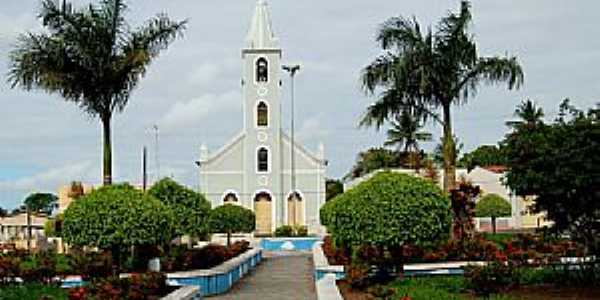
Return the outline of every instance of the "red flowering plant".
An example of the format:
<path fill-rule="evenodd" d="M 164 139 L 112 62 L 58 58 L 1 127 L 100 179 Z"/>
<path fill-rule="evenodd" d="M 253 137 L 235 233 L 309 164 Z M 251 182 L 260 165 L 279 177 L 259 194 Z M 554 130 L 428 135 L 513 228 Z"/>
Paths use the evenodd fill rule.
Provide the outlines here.
<path fill-rule="evenodd" d="M 465 180 L 458 183 L 458 187 L 450 191 L 451 204 L 453 215 L 453 224 L 452 228 L 453 234 L 453 238 L 462 242 L 472 237 L 475 228 L 473 220 L 475 216 L 475 199 L 481 192 L 479 186 L 475 186 Z"/>

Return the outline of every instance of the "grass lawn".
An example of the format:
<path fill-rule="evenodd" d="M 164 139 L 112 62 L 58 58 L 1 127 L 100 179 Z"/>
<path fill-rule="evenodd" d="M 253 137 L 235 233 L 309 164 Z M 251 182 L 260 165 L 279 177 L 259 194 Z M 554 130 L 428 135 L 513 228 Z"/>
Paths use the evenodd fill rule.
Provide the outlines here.
<path fill-rule="evenodd" d="M 456 300 L 463 300 L 478 299 L 465 291 L 466 282 L 463 276 L 437 276 L 435 277 L 412 278 L 408 280 L 397 281 L 389 285 L 396 291 L 393 299 L 401 299 L 405 296 L 410 296 L 414 300 L 431 300 L 435 299 Z M 488 299 L 497 300 L 504 300 L 515 299 L 510 297 L 499 295 L 494 295 Z"/>
<path fill-rule="evenodd" d="M 410 278 L 402 281 L 398 280 L 386 286 L 372 287 L 365 292 L 355 290 L 351 289 L 345 281 L 338 284 L 345 300 L 374 300 L 379 299 L 402 300 L 404 296 L 409 296 L 411 300 L 473 300 L 486 299 L 482 297 L 477 297 L 467 291 L 465 279 L 461 276 L 438 276 L 432 277 Z M 596 287 L 557 287 L 550 285 L 535 285 L 512 290 L 507 294 L 499 295 L 493 295 L 487 299 L 494 300 L 559 300 L 570 299 L 587 300 L 600 299 L 600 288 Z"/>
<path fill-rule="evenodd" d="M 59 287 L 39 285 L 37 284 L 28 284 L 26 285 L 14 285 L 0 288 L 0 300 L 38 300 L 44 296 L 48 297 L 44 299 L 63 300 L 68 300 L 68 291 Z"/>

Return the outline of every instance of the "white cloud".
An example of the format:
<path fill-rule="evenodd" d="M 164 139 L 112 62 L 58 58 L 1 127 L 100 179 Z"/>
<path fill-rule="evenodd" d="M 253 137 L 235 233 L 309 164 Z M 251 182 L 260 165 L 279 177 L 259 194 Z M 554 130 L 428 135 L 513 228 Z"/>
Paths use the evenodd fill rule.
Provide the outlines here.
<path fill-rule="evenodd" d="M 70 182 L 74 180 L 80 180 L 85 182 L 90 178 L 92 178 L 92 173 L 97 172 L 97 166 L 91 161 L 83 161 L 47 170 L 31 176 L 19 178 L 14 180 L 0 181 L 0 191 L 5 190 L 20 190 L 24 191 L 45 190 L 56 191 L 59 186 Z"/>
<path fill-rule="evenodd" d="M 206 94 L 193 99 L 187 102 L 176 102 L 159 122 L 161 126 L 169 129 L 173 129 L 200 122 L 208 116 L 224 112 L 237 106 L 240 106 L 241 100 L 241 94 L 237 91 L 231 91 L 221 94 Z"/>
<path fill-rule="evenodd" d="M 318 141 L 318 142 L 322 141 L 328 137 L 330 133 L 329 129 L 323 127 L 323 115 L 319 114 L 302 122 L 302 123 L 297 133 L 299 140 L 304 141 L 309 141 L 313 142 Z"/>
<path fill-rule="evenodd" d="M 239 68 L 239 61 L 231 59 L 227 59 L 220 61 L 207 61 L 201 64 L 192 71 L 188 77 L 188 83 L 189 83 L 195 86 L 205 87 L 209 87 L 215 85 L 219 81 L 228 81 L 232 79 L 228 76 Z"/>

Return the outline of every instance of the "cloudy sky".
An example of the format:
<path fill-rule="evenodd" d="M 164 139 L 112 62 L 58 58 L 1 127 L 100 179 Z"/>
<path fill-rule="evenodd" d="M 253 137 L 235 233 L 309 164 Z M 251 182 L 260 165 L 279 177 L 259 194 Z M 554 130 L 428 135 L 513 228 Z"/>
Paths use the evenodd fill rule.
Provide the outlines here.
<path fill-rule="evenodd" d="M 133 26 L 138 25 L 147 17 L 163 11 L 175 19 L 189 19 L 189 26 L 184 39 L 178 41 L 153 64 L 123 113 L 114 117 L 114 151 L 115 177 L 117 181 L 140 182 L 140 153 L 144 144 L 150 147 L 152 178 L 157 176 L 155 142 L 152 127 L 156 123 L 159 128 L 158 158 L 161 176 L 170 176 L 192 187 L 196 186 L 197 174 L 194 164 L 202 142 L 214 151 L 238 132 L 242 125 L 240 82 L 241 70 L 240 52 L 256 0 L 218 0 L 130 1 L 129 17 Z M 377 55 L 378 50 L 373 38 L 378 25 L 389 17 L 415 15 L 422 24 L 432 24 L 451 9 L 456 10 L 459 0 L 301 0 L 270 0 L 273 24 L 283 47 L 286 61 L 301 62 L 304 67 L 297 79 L 297 105 L 298 135 L 308 147 L 314 149 L 319 141 L 324 141 L 330 162 L 329 177 L 341 177 L 349 170 L 358 152 L 382 143 L 384 135 L 373 130 L 356 129 L 357 120 L 367 105 L 373 101 L 360 92 L 359 71 Z M 474 30 L 481 55 L 517 55 L 526 73 L 526 84 L 521 90 L 511 92 L 499 87 L 482 88 L 480 93 L 465 106 L 454 108 L 456 132 L 468 151 L 478 145 L 496 143 L 507 132 L 503 122 L 511 118 L 515 105 L 524 98 L 531 98 L 544 107 L 550 120 L 554 117 L 560 100 L 568 96 L 580 107 L 591 107 L 600 100 L 600 27 L 598 23 L 599 1 L 593 0 L 486 0 L 473 2 Z M 84 115 L 74 106 L 53 95 L 10 89 L 6 82 L 8 55 L 18 33 L 40 30 L 40 24 L 36 17 L 39 6 L 38 0 L 1 0 L 0 14 L 0 206 L 11 208 L 19 204 L 27 193 L 38 191 L 55 191 L 60 185 L 76 180 L 94 184 L 100 183 L 101 149 L 100 123 Z M 288 112 L 289 94 L 285 93 L 284 111 Z M 430 127 L 437 140 L 441 128 Z M 76 0 L 79 5 L 93 0 Z"/>

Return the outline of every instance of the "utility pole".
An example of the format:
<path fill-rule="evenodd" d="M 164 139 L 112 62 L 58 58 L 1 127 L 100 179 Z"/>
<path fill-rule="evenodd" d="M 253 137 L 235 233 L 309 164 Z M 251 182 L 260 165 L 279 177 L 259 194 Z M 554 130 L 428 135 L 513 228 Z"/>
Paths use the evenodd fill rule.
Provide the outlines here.
<path fill-rule="evenodd" d="M 291 165 L 291 180 L 292 200 L 294 209 L 293 210 L 293 225 L 297 225 L 297 206 L 298 198 L 296 190 L 295 157 L 295 102 L 295 89 L 294 85 L 295 77 L 296 73 L 299 71 L 301 66 L 298 64 L 293 65 L 283 65 L 282 69 L 290 74 L 291 82 Z"/>
<path fill-rule="evenodd" d="M 145 145 L 143 148 L 142 167 L 142 181 L 143 191 L 145 192 L 147 188 L 147 148 Z"/>

